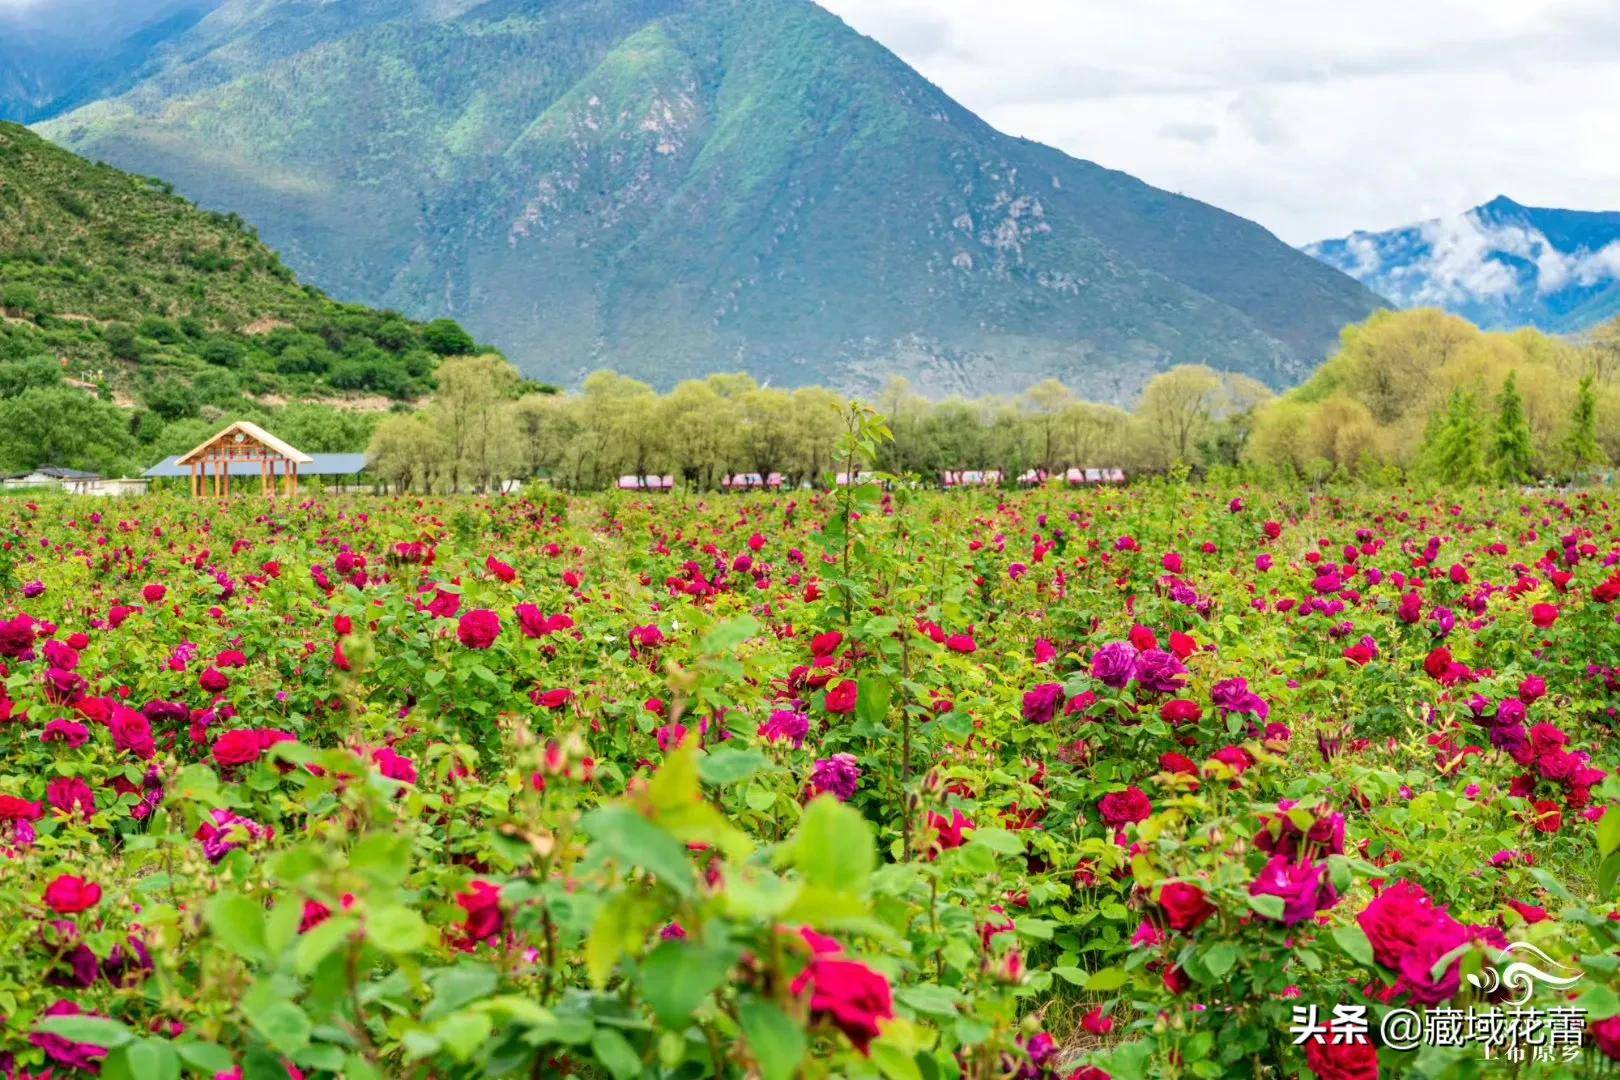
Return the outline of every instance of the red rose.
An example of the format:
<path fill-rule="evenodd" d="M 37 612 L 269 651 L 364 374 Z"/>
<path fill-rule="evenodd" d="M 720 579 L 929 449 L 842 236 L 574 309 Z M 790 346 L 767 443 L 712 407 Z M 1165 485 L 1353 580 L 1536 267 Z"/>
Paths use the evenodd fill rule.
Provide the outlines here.
<path fill-rule="evenodd" d="M 1531 619 L 1534 625 L 1539 628 L 1547 628 L 1551 626 L 1558 620 L 1559 610 L 1555 605 L 1544 603 L 1537 603 L 1531 607 Z"/>
<path fill-rule="evenodd" d="M 162 602 L 166 595 L 166 586 L 154 583 L 144 586 L 142 590 L 142 597 L 145 602 L 151 604 L 157 604 Z"/>
<path fill-rule="evenodd" d="M 848 714 L 855 709 L 858 699 L 858 685 L 854 680 L 844 679 L 828 690 L 825 696 L 825 707 L 828 712 L 836 714 Z"/>
<path fill-rule="evenodd" d="M 227 731 L 217 738 L 212 747 L 212 755 L 216 763 L 223 766 L 232 766 L 244 764 L 257 760 L 262 755 L 262 748 L 256 732 L 249 730 Z"/>
<path fill-rule="evenodd" d="M 1197 776 L 1198 772 L 1197 765 L 1189 758 L 1184 755 L 1173 752 L 1167 752 L 1160 755 L 1158 763 L 1161 771 L 1182 775 Z"/>
<path fill-rule="evenodd" d="M 542 692 L 537 692 L 532 696 L 536 705 L 553 710 L 563 708 L 573 699 L 573 691 L 567 688 L 560 688 Z"/>
<path fill-rule="evenodd" d="M 101 887 L 80 877 L 65 874 L 57 877 L 48 885 L 44 893 L 44 901 L 58 914 L 73 914 L 85 911 L 99 903 L 102 893 Z"/>
<path fill-rule="evenodd" d="M 1147 795 L 1139 788 L 1132 786 L 1123 791 L 1109 793 L 1100 799 L 1098 808 L 1106 824 L 1112 827 L 1121 827 L 1129 823 L 1143 821 L 1151 815 L 1152 807 Z"/>
<path fill-rule="evenodd" d="M 42 805 L 37 802 L 32 802 L 9 795 L 0 794 L 0 821 L 32 821 L 39 820 L 43 812 Z"/>
<path fill-rule="evenodd" d="M 1534 827 L 1538 832 L 1553 833 L 1560 831 L 1562 824 L 1562 816 L 1561 809 L 1558 804 L 1549 800 L 1542 800 L 1534 803 Z"/>
<path fill-rule="evenodd" d="M 1159 714 L 1161 719 L 1173 725 L 1190 722 L 1195 722 L 1201 718 L 1202 711 L 1200 706 L 1195 702 L 1187 699 L 1177 698 L 1166 702 L 1160 707 Z"/>
<path fill-rule="evenodd" d="M 458 638 L 465 647 L 477 650 L 487 649 L 494 643 L 500 632 L 501 626 L 498 616 L 494 612 L 487 609 L 477 609 L 466 613 L 460 617 L 458 624 Z"/>
<path fill-rule="evenodd" d="M 500 907 L 500 888 L 484 880 L 473 880 L 467 892 L 456 895 L 455 902 L 466 912 L 463 929 L 469 941 L 475 942 L 485 941 L 501 932 L 504 922 Z"/>
<path fill-rule="evenodd" d="M 1164 886 L 1160 892 L 1159 903 L 1165 914 L 1167 923 L 1175 930 L 1189 932 L 1201 925 L 1217 912 L 1217 908 L 1209 902 L 1201 889 L 1189 883 L 1173 882 Z"/>
<path fill-rule="evenodd" d="M 1355 1042 L 1334 1043 L 1330 1035 L 1318 1035 L 1305 1046 L 1306 1063 L 1319 1080 L 1378 1080 L 1379 1074 L 1378 1054 L 1376 1048 L 1362 1036 Z"/>
<path fill-rule="evenodd" d="M 492 555 L 486 558 L 486 569 L 495 577 L 503 582 L 509 583 L 515 580 L 516 573 L 513 567 L 497 560 Z"/>
<path fill-rule="evenodd" d="M 836 630 L 815 635 L 811 642 L 811 654 L 818 657 L 830 656 L 836 652 L 843 642 L 844 635 Z"/>
<path fill-rule="evenodd" d="M 551 633 L 550 620 L 537 606 L 531 603 L 523 603 L 515 606 L 514 613 L 518 621 L 520 631 L 526 637 L 534 639 L 545 637 Z"/>
<path fill-rule="evenodd" d="M 118 749 L 127 750 L 144 760 L 155 756 L 156 748 L 148 718 L 141 713 L 122 705 L 114 707 L 108 725 Z"/>
<path fill-rule="evenodd" d="M 930 812 L 927 819 L 930 830 L 936 833 L 936 841 L 941 849 L 953 849 L 961 846 L 966 842 L 967 834 L 974 830 L 973 823 L 963 815 L 960 809 L 953 809 L 951 818 L 947 819 L 938 813 Z"/>
<path fill-rule="evenodd" d="M 246 764 L 258 760 L 266 750 L 280 742 L 295 741 L 295 736 L 287 732 L 265 729 L 260 730 L 245 729 L 225 732 L 213 743 L 212 756 L 217 764 L 228 767 Z"/>
<path fill-rule="evenodd" d="M 204 690 L 210 693 L 219 693 L 227 689 L 230 684 L 229 678 L 216 668 L 210 667 L 200 674 L 198 680 L 199 686 Z"/>
<path fill-rule="evenodd" d="M 1607 1057 L 1615 1061 L 1620 1061 L 1620 1015 L 1590 1024 L 1594 1045 Z"/>
<path fill-rule="evenodd" d="M 1442 909 L 1438 908 L 1422 887 L 1407 881 L 1399 881 L 1380 892 L 1356 918 L 1371 943 L 1376 962 L 1391 970 L 1398 970 L 1401 958 L 1414 950 L 1418 941 L 1433 927 L 1451 919 Z"/>
<path fill-rule="evenodd" d="M 815 958 L 791 984 L 791 992 L 798 996 L 809 990 L 811 1011 L 814 1018 L 827 1020 L 840 1029 L 863 1055 L 868 1054 L 871 1040 L 879 1034 L 879 1022 L 894 1017 L 891 989 L 885 978 L 859 962 L 822 955 Z"/>

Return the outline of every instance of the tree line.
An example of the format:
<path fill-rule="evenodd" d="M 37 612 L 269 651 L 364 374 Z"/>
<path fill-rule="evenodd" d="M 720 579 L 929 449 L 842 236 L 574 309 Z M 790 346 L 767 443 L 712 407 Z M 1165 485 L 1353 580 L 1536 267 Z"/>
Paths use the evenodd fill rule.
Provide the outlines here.
<path fill-rule="evenodd" d="M 1045 380 L 1016 395 L 931 401 L 897 378 L 866 402 L 887 417 L 894 436 L 878 465 L 887 472 L 935 479 L 946 469 L 999 469 L 1009 480 L 1027 470 L 1109 466 L 1135 474 L 1185 467 L 1237 469 L 1271 477 L 1526 482 L 1608 467 L 1620 454 L 1620 322 L 1579 342 L 1528 332 L 1485 334 L 1464 320 L 1435 311 L 1384 312 L 1345 330 L 1340 350 L 1309 381 L 1279 398 L 1253 379 L 1200 366 L 1180 366 L 1154 378 L 1131 410 L 1082 400 L 1056 380 Z M 746 374 L 720 374 L 680 383 L 667 393 L 613 372 L 596 372 L 572 395 L 535 387 L 498 355 L 446 359 L 437 371 L 437 391 L 425 409 L 384 418 L 370 442 L 371 470 L 380 481 L 402 491 L 490 491 L 509 479 L 545 478 L 570 491 L 611 487 L 622 475 L 672 475 L 685 487 L 712 491 L 735 473 L 780 474 L 788 487 L 818 482 L 833 471 L 843 397 L 829 389 L 765 387 Z"/>

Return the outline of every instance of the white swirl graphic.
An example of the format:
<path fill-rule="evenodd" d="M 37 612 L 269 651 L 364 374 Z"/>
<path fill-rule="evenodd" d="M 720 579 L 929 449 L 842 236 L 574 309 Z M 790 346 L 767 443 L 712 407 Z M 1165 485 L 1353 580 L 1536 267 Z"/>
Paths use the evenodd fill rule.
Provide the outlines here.
<path fill-rule="evenodd" d="M 1584 977 L 1584 973 L 1562 965 L 1528 942 L 1513 942 L 1502 951 L 1505 958 L 1519 952 L 1530 953 L 1545 966 L 1564 972 L 1574 971 L 1572 975 L 1558 975 L 1521 960 L 1516 960 L 1499 969 L 1493 965 L 1478 973 L 1471 973 L 1466 977 L 1469 983 L 1489 995 L 1503 988 L 1518 995 L 1509 999 L 1508 1004 L 1516 1006 L 1525 1005 L 1533 995 L 1538 984 L 1560 989 L 1571 987 Z"/>

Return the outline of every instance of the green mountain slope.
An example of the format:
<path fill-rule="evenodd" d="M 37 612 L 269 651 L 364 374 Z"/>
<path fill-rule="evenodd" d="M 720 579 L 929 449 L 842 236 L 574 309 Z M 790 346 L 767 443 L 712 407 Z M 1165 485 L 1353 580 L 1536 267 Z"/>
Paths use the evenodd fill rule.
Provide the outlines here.
<path fill-rule="evenodd" d="M 411 398 L 427 390 L 436 354 L 469 346 L 452 326 L 422 327 L 393 313 L 338 303 L 300 282 L 238 217 L 200 210 L 161 183 L 78 158 L 16 124 L 0 124 L 0 363 L 19 363 L 46 357 L 76 382 L 130 397 L 157 397 L 202 383 L 214 399 L 246 394 L 306 397 L 349 393 Z"/>
<path fill-rule="evenodd" d="M 740 368 L 781 383 L 828 382 L 862 390 L 897 372 L 934 394 L 1018 388 L 1053 374 L 1095 399 L 1129 399 L 1153 373 L 1180 362 L 1204 362 L 1285 386 L 1303 376 L 1331 349 L 1340 326 L 1380 306 L 1373 293 L 1238 217 L 991 129 L 886 51 L 804 0 L 358 0 L 229 0 L 166 48 L 164 67 L 126 94 L 43 124 L 48 136 L 90 156 L 167 179 L 204 205 L 239 211 L 304 275 L 333 293 L 414 313 L 447 312 L 502 348 L 531 375 L 566 382 L 604 365 L 666 385 L 684 376 Z"/>

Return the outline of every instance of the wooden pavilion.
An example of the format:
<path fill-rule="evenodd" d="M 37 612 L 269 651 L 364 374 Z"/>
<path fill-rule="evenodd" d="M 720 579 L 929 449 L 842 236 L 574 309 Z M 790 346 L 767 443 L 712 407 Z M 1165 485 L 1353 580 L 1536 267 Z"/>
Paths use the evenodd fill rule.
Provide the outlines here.
<path fill-rule="evenodd" d="M 243 467 L 257 465 L 263 495 L 272 496 L 278 492 L 290 496 L 298 492 L 298 467 L 314 462 L 312 458 L 251 422 L 241 421 L 232 424 L 175 461 L 178 466 L 189 471 L 193 496 L 230 496 L 233 469 L 240 477 Z"/>

